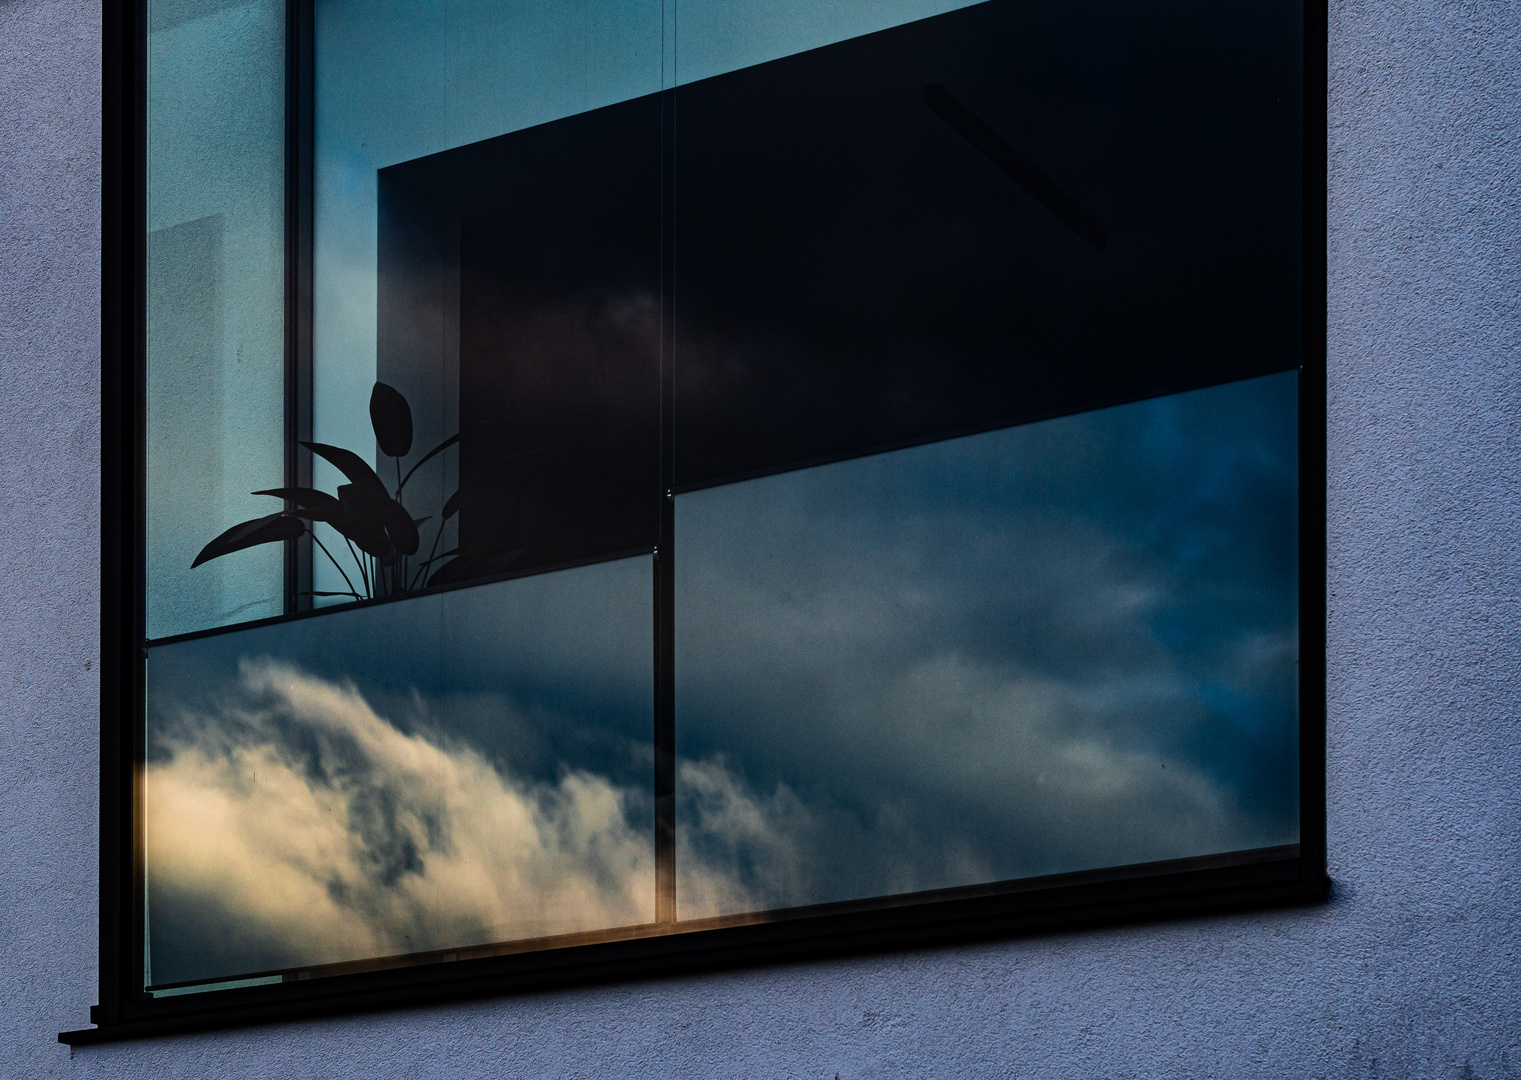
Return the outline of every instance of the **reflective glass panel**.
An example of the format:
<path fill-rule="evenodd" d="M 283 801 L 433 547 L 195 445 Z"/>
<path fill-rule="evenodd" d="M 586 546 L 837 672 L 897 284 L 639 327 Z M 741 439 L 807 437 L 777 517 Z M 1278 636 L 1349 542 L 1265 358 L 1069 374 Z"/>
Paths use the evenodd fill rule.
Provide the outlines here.
<path fill-rule="evenodd" d="M 540 940 L 619 934 L 653 920 L 653 559 L 659 506 L 661 90 L 672 77 L 670 19 L 661 2 L 363 3 L 328 0 L 293 7 L 314 26 L 311 218 L 286 215 L 287 122 L 285 73 L 287 4 L 154 1 L 150 13 L 148 462 L 149 515 L 144 726 L 145 986 L 167 995 L 393 963 L 411 953 L 453 958 Z M 287 328 L 286 260 L 286 230 L 310 230 L 311 354 Z"/>
<path fill-rule="evenodd" d="M 162 990 L 273 971 L 295 979 L 315 967 L 567 934 L 593 935 L 653 921 L 655 899 L 651 775 L 651 568 L 649 556 L 340 611 L 154 647 L 148 655 L 147 758 L 143 783 L 147 892 L 147 985 Z"/>
<path fill-rule="evenodd" d="M 833 902 L 898 903 L 908 894 L 1296 844 L 1298 820 L 1298 401 L 1302 339 L 1300 4 L 759 0 L 150 0 L 148 33 L 147 488 L 142 801 L 146 988 L 156 995 L 635 936 Z M 310 101 L 286 102 L 287 9 L 313 28 Z"/>
<path fill-rule="evenodd" d="M 1297 843 L 1297 374 L 1287 373 L 695 492 L 677 497 L 677 913 L 682 920 Z"/>
<path fill-rule="evenodd" d="M 191 568 L 200 548 L 230 525 L 249 517 L 249 491 L 281 484 L 284 470 L 285 2 L 281 0 L 150 0 L 148 10 L 147 111 L 146 419 L 147 517 L 145 620 L 149 637 L 160 637 L 282 613 L 284 584 L 282 550 L 265 546 L 229 561 Z"/>
<path fill-rule="evenodd" d="M 518 570 L 653 546 L 658 542 L 661 237 L 661 115 L 658 95 L 646 96 L 379 170 L 380 363 L 382 379 L 397 386 L 450 385 L 458 425 L 459 557 L 441 572 L 445 582 L 491 572 L 497 559 Z M 451 349 L 451 375 L 440 383 L 431 359 L 445 339 Z M 452 333 L 441 338 L 433 315 L 448 300 Z M 447 497 L 447 481 L 434 497 L 436 506 Z"/>

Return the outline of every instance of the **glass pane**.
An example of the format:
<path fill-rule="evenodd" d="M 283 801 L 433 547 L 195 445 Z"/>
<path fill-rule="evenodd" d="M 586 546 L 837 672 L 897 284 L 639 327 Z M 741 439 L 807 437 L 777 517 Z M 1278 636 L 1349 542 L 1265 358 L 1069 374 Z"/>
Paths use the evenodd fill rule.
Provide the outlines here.
<path fill-rule="evenodd" d="M 1300 11 L 1295 3 L 1146 5 L 1107 0 L 1052 4 L 994 0 L 694 82 L 675 90 L 674 254 L 676 486 L 689 488 L 1298 366 L 1300 346 Z M 769 32 L 804 42 L 780 14 Z"/>
<path fill-rule="evenodd" d="M 678 917 L 687 919 L 1297 843 L 1297 377 L 1289 372 L 686 494 L 676 498 Z"/>
<path fill-rule="evenodd" d="M 148 183 L 147 216 L 147 633 L 159 637 L 281 613 L 283 609 L 283 554 L 275 544 L 191 569 L 200 548 L 231 525 L 251 517 L 249 492 L 282 484 L 285 367 L 283 338 L 285 133 L 285 1 L 150 0 L 147 85 Z"/>
<path fill-rule="evenodd" d="M 665 81 L 665 16 L 661 0 L 541 0 L 374 3 L 370 0 L 317 0 L 316 33 L 313 438 L 356 452 L 386 477 L 401 477 L 434 446 L 458 433 L 459 444 L 425 464 L 405 488 L 408 513 L 438 521 L 451 493 L 460 490 L 459 513 L 444 523 L 438 551 L 461 551 L 439 580 L 455 580 L 655 545 L 648 519 L 658 508 L 660 113 L 655 97 Z M 367 407 L 375 380 L 396 388 L 410 403 L 415 434 L 398 463 L 377 447 Z M 341 594 L 348 586 L 320 550 L 314 558 L 314 590 Z M 316 488 L 332 492 L 346 477 L 320 456 L 312 470 Z M 314 530 L 352 572 L 342 538 L 325 522 Z"/>
<path fill-rule="evenodd" d="M 149 951 L 145 983 L 160 988 L 346 962 L 633 926 L 654 920 L 652 764 L 652 570 L 649 556 L 340 611 L 154 647 L 148 658 L 147 761 L 143 779 Z"/>

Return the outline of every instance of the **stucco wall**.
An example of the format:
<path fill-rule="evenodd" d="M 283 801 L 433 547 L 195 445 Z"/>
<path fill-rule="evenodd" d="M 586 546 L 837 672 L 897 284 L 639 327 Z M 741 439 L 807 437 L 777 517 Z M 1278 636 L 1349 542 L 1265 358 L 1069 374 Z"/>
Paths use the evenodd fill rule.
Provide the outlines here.
<path fill-rule="evenodd" d="M 578 990 L 441 1009 L 69 1050 L 53 1042 L 58 1029 L 82 1026 L 94 997 L 98 327 L 98 11 L 78 0 L 0 0 L 0 554 L 0 1076 L 201 1077 L 905 1076 L 1491 1077 L 1521 1075 L 1521 733 L 1518 729 L 1521 405 L 1521 9 L 1510 0 L 1336 3 L 1331 25 L 1329 821 L 1333 899 L 1324 906 Z"/>

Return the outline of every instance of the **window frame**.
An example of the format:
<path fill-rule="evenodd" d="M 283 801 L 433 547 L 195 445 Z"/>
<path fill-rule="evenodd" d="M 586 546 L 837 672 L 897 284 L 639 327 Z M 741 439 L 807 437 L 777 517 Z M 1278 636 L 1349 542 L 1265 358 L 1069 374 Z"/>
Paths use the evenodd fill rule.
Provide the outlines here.
<path fill-rule="evenodd" d="M 453 960 L 420 953 L 390 967 L 303 981 L 154 999 L 141 992 L 143 904 L 141 792 L 143 762 L 145 503 L 144 405 L 146 202 L 146 0 L 132 0 L 103 8 L 101 368 L 100 789 L 99 1003 L 90 1009 L 91 1028 L 59 1033 L 59 1041 L 73 1045 L 166 1033 L 414 1005 L 563 986 L 977 939 L 986 940 L 1074 928 L 1315 902 L 1328 892 L 1325 868 L 1326 78 L 1327 5 L 1321 0 L 1304 3 L 1302 364 L 1299 382 L 1299 845 L 793 909 L 780 919 L 679 930 L 674 933 Z M 286 299 L 286 469 L 292 483 L 309 483 L 294 447 L 310 431 L 309 395 L 297 393 L 311 375 L 311 293 L 313 0 L 287 0 Z M 671 719 L 668 663 L 656 666 L 657 726 Z M 297 544 L 287 544 L 286 590 L 311 572 Z M 674 848 L 665 814 L 657 819 L 657 859 L 672 859 Z M 674 762 L 657 763 L 656 792 L 673 780 Z M 657 626 L 657 650 L 674 646 L 668 617 Z M 670 355 L 662 355 L 663 393 L 669 393 Z"/>

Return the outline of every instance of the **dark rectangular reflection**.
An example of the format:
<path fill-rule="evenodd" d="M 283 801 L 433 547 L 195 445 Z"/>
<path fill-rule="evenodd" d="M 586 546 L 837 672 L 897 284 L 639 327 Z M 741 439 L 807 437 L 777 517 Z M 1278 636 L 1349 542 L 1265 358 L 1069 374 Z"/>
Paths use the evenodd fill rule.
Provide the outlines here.
<path fill-rule="evenodd" d="M 460 440 L 458 542 L 462 554 L 447 576 L 456 581 L 498 570 L 543 566 L 656 545 L 660 492 L 658 458 L 661 256 L 661 121 L 658 95 L 651 95 L 380 170 L 380 377 L 431 401 L 446 387 L 440 409 L 455 416 Z"/>
<path fill-rule="evenodd" d="M 1297 374 L 1285 373 L 681 495 L 676 501 L 677 910 L 683 920 L 1282 845 L 1298 842 Z"/>
<path fill-rule="evenodd" d="M 659 525 L 659 356 L 663 333 L 674 352 L 674 486 L 686 488 L 1298 366 L 1300 342 L 1299 7 L 1293 3 L 1222 8 L 1198 2 L 1163 13 L 1110 0 L 1043 6 L 998 0 L 678 87 L 669 124 L 656 94 L 380 170 L 381 377 L 457 385 L 460 578 L 497 568 L 505 551 L 518 569 L 655 544 Z M 662 214 L 671 223 L 670 280 L 662 275 Z M 662 198 L 663 153 L 671 154 L 673 185 Z M 675 325 L 662 326 L 662 289 L 671 296 Z"/>
<path fill-rule="evenodd" d="M 149 981 L 158 986 L 649 923 L 654 917 L 651 628 L 652 570 L 648 556 L 440 593 L 153 647 L 147 658 L 147 751 L 143 783 Z"/>
<path fill-rule="evenodd" d="M 676 485 L 687 487 L 1297 366 L 1300 347 L 1300 14 L 1298 4 L 1148 6 L 1105 0 L 1045 5 L 997 0 L 680 87 L 676 91 L 674 224 Z M 1027 166 L 1019 183 L 974 140 L 925 105 L 925 87 L 938 86 Z"/>

